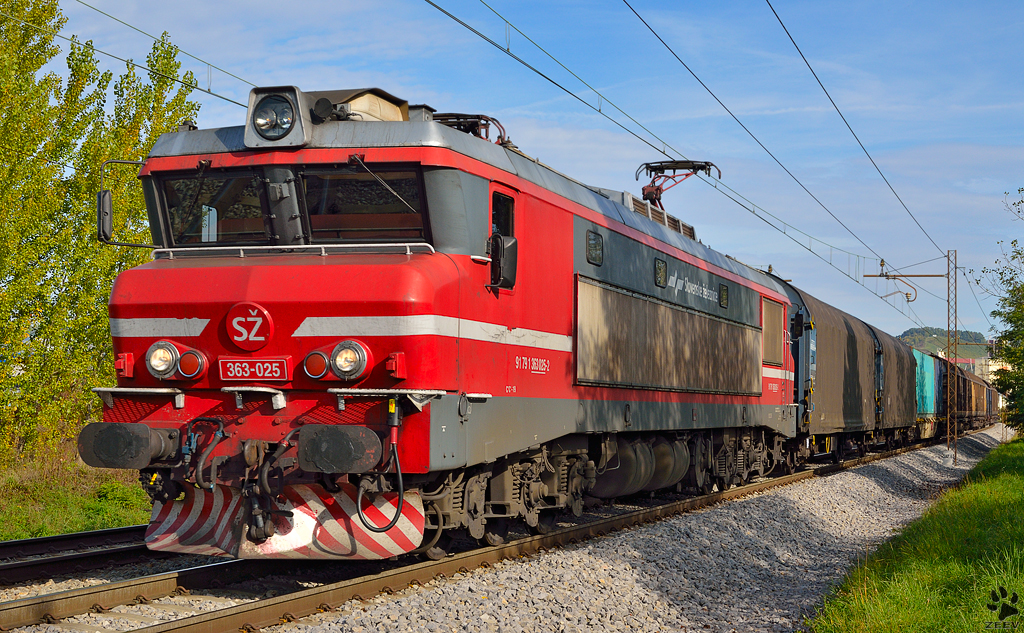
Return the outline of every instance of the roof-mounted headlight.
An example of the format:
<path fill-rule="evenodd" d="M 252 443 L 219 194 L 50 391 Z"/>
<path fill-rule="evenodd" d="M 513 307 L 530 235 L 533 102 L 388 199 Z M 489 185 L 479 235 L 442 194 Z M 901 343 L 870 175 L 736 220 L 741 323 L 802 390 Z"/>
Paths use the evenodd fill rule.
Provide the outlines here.
<path fill-rule="evenodd" d="M 252 118 L 252 124 L 257 133 L 264 138 L 270 140 L 277 140 L 285 136 L 293 129 L 295 121 L 295 109 L 291 102 L 284 96 L 278 94 L 264 97 L 257 104 L 253 111 Z"/>
<path fill-rule="evenodd" d="M 309 97 L 293 86 L 279 86 L 254 88 L 250 91 L 244 133 L 245 147 L 258 148 L 300 147 L 310 142 L 312 133 L 311 106 Z"/>

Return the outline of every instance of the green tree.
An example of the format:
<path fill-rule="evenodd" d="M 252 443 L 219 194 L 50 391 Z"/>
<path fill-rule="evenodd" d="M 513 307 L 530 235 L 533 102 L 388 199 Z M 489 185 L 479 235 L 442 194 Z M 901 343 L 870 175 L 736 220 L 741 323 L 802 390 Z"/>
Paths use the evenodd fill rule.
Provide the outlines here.
<path fill-rule="evenodd" d="M 114 384 L 113 363 L 106 304 L 113 279 L 120 271 L 143 262 L 149 256 L 147 250 L 101 246 L 95 239 L 95 193 L 100 187 L 100 164 L 108 158 L 141 160 L 157 137 L 198 112 L 198 105 L 188 99 L 192 89 L 177 82 L 181 65 L 166 35 L 154 44 L 145 64 L 151 70 L 144 79 L 131 64 L 115 83 L 113 73 L 101 71 L 90 43 L 71 43 L 65 76 L 42 69 L 61 53 L 53 36 L 65 22 L 56 0 L 8 0 L 0 17 L 0 183 L 0 329 L 0 463 L 30 450 L 51 447 L 75 435 L 84 422 L 97 418 L 100 410 L 91 387 Z M 111 166 L 106 182 L 118 204 L 115 233 L 122 241 L 149 243 L 141 190 L 131 168 Z M 183 83 L 195 86 L 193 75 L 185 73 Z M 107 94 L 113 93 L 112 108 L 107 109 Z"/>
<path fill-rule="evenodd" d="M 1024 427 L 1024 247 L 1015 239 L 1007 245 L 1001 241 L 1001 257 L 996 260 L 994 267 L 982 269 L 983 279 L 979 280 L 989 292 L 998 296 L 998 308 L 991 313 L 1004 324 L 1004 328 L 997 337 L 994 349 L 994 357 L 1009 365 L 1008 369 L 997 370 L 994 385 L 1006 398 L 1005 406 L 1008 425 L 1019 429 Z M 1024 187 L 1017 191 L 1018 199 L 1011 200 L 1008 193 L 1005 204 L 1007 211 L 1024 221 Z"/>

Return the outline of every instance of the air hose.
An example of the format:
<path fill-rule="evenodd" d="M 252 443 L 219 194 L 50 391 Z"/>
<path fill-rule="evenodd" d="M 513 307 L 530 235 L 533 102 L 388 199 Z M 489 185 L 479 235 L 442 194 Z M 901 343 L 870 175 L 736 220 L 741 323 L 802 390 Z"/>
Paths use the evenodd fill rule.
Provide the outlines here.
<path fill-rule="evenodd" d="M 289 441 L 294 434 L 300 430 L 300 428 L 295 428 L 288 433 L 278 444 L 278 446 L 274 453 L 267 459 L 265 459 L 259 470 L 258 479 L 261 492 L 271 497 L 275 496 L 275 491 L 272 490 L 269 483 L 269 473 L 271 465 L 279 459 L 290 446 Z"/>
<path fill-rule="evenodd" d="M 209 459 L 217 445 L 226 435 L 224 428 L 223 421 L 215 418 L 211 418 L 201 417 L 189 422 L 187 426 L 186 433 L 188 440 L 192 442 L 192 424 L 199 422 L 214 422 L 218 425 L 218 429 L 215 433 L 210 444 L 202 454 L 200 458 L 199 462 L 196 466 L 195 477 L 197 485 L 202 489 L 213 490 L 217 477 L 217 466 L 215 462 L 211 466 L 211 480 L 208 485 L 203 479 L 203 471 L 205 463 Z"/>
<path fill-rule="evenodd" d="M 394 460 L 395 468 L 397 474 L 398 490 L 398 503 L 395 514 L 389 523 L 383 527 L 377 527 L 371 524 L 363 514 L 361 505 L 365 490 L 364 486 L 360 485 L 356 501 L 356 508 L 357 514 L 364 527 L 368 530 L 375 533 L 383 533 L 392 529 L 398 522 L 401 517 L 404 504 L 404 486 L 401 468 L 398 455 L 397 444 L 391 443 L 391 449 L 392 459 Z"/>

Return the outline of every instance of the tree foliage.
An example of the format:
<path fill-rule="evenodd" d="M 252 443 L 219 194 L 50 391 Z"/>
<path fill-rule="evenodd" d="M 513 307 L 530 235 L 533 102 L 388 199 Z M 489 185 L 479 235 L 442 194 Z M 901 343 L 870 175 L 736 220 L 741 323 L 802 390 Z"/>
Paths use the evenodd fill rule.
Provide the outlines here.
<path fill-rule="evenodd" d="M 944 350 L 947 342 L 947 330 L 943 328 L 923 327 L 925 328 L 910 328 L 897 337 L 905 343 L 915 348 L 933 353 Z M 988 356 L 989 349 L 984 334 L 975 331 L 957 330 L 956 334 L 959 338 L 958 358 L 983 358 Z"/>
<path fill-rule="evenodd" d="M 114 384 L 113 363 L 106 304 L 112 282 L 116 274 L 149 258 L 146 250 L 101 246 L 95 238 L 95 195 L 100 187 L 100 165 L 105 159 L 142 159 L 156 138 L 184 119 L 197 117 L 198 105 L 188 99 L 192 89 L 171 79 L 180 77 L 176 49 L 165 36 L 154 44 L 145 65 L 153 71 L 142 78 L 131 64 L 115 81 L 112 72 L 101 70 L 90 43 L 73 42 L 66 57 L 66 74 L 43 71 L 61 52 L 52 35 L 66 22 L 55 0 L 9 0 L 3 12 L 18 19 L 0 16 L 0 324 L 0 463 L 31 449 L 47 447 L 74 436 L 83 423 L 97 417 L 100 407 L 91 387 Z M 115 234 L 121 241 L 149 243 L 143 199 L 133 167 L 110 165 L 105 182 L 117 202 Z M 194 86 L 194 78 L 187 72 L 182 81 Z M 112 108 L 106 107 L 109 93 L 113 95 Z"/>
<path fill-rule="evenodd" d="M 998 307 L 991 314 L 1003 323 L 1004 328 L 995 340 L 994 357 L 1007 364 L 1009 368 L 997 370 L 994 385 L 1005 397 L 1007 423 L 1015 428 L 1024 428 L 1024 247 L 1015 239 L 1007 245 L 1000 241 L 1001 255 L 992 268 L 982 269 L 983 279 L 978 279 L 987 291 L 998 296 Z M 1006 209 L 1018 219 L 1024 220 L 1024 187 L 1017 191 L 1018 198 L 1013 201 L 1007 193 Z"/>

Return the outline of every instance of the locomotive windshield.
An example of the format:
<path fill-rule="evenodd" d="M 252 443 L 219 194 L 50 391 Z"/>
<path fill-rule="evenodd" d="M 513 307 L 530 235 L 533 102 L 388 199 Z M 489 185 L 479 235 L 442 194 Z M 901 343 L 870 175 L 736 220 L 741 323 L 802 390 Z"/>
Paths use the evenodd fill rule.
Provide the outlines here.
<path fill-rule="evenodd" d="M 177 245 L 189 244 L 228 243 L 269 244 L 269 235 L 264 222 L 264 215 L 260 197 L 260 179 L 251 173 L 208 176 L 192 176 L 185 178 L 163 180 L 163 187 L 173 243 Z"/>
<path fill-rule="evenodd" d="M 425 227 L 418 171 L 403 171 L 358 171 L 304 173 L 301 178 L 304 189 L 304 199 L 310 225 L 312 243 L 333 243 L 351 241 L 420 241 L 425 239 Z"/>
<path fill-rule="evenodd" d="M 414 167 L 388 171 L 364 167 L 323 170 L 304 170 L 278 169 L 273 178 L 293 183 L 298 200 L 291 202 L 295 212 L 304 215 L 305 243 L 322 244 L 356 242 L 415 242 L 428 240 L 420 170 Z M 273 227 L 275 214 L 280 215 L 281 209 L 272 210 L 267 187 L 275 185 L 258 173 L 250 171 L 217 171 L 210 173 L 201 168 L 198 174 L 165 177 L 160 180 L 172 245 L 195 247 L 223 245 L 270 245 L 279 240 Z"/>

